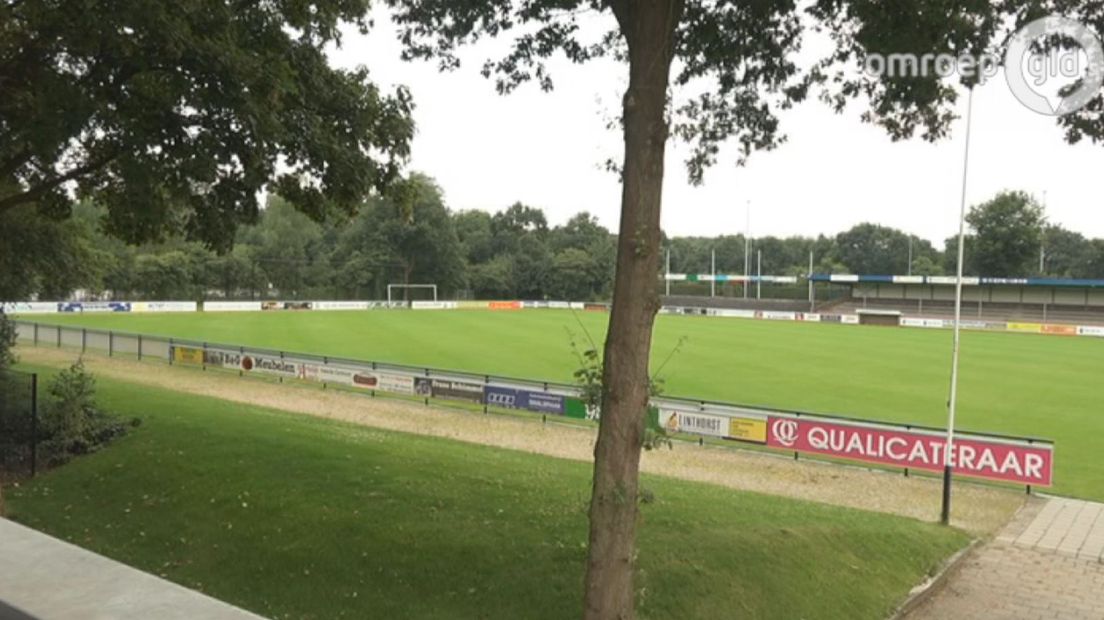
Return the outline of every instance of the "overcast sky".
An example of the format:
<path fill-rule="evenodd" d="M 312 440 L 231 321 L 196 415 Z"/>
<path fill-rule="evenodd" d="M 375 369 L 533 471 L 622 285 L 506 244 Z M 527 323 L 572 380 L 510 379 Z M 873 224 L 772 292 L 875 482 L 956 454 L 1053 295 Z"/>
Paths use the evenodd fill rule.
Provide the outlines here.
<path fill-rule="evenodd" d="M 465 50 L 461 69 L 442 75 L 433 63 L 400 61 L 400 46 L 385 13 L 376 12 L 376 26 L 367 37 L 348 30 L 342 48 L 331 52 L 333 64 L 348 67 L 365 64 L 380 86 L 406 85 L 414 95 L 417 130 L 410 168 L 432 175 L 442 185 L 449 208 L 498 211 L 517 201 L 543 209 L 552 224 L 561 224 L 578 211 L 587 210 L 613 231 L 617 227 L 620 192 L 618 178 L 601 168 L 605 159 L 621 160 L 620 133 L 607 128 L 627 84 L 623 65 L 602 61 L 580 66 L 554 61 L 555 91 L 545 94 L 531 84 L 508 96 L 496 95 L 493 83 L 478 73 L 483 61 L 497 49 L 495 42 Z M 782 129 L 789 141 L 775 151 L 755 153 L 746 167 L 736 168 L 733 155 L 723 156 L 699 188 L 689 185 L 683 164 L 687 150 L 676 144 L 669 150 L 664 196 L 663 228 L 670 236 L 743 233 L 748 200 L 751 205 L 751 229 L 753 236 L 834 234 L 864 220 L 897 227 L 938 243 L 956 232 L 962 173 L 964 120 L 949 139 L 934 145 L 918 139 L 893 144 L 878 128 L 859 122 L 859 106 L 838 116 L 818 101 L 809 101 L 782 116 Z M 1099 175 L 1104 174 L 1104 145 L 1067 145 L 1053 119 L 1028 110 L 1013 97 L 1002 74 L 975 92 L 968 203 L 980 203 L 1002 189 L 1020 189 L 1045 198 L 1049 220 L 1090 236 L 1104 237 Z"/>

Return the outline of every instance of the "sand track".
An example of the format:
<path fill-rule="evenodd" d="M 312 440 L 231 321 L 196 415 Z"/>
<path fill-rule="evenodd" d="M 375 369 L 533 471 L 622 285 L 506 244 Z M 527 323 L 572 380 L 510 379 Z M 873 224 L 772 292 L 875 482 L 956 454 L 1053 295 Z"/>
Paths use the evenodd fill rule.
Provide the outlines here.
<path fill-rule="evenodd" d="M 292 412 L 340 420 L 385 429 L 440 437 L 590 462 L 596 433 L 593 428 L 541 423 L 539 419 L 489 415 L 386 398 L 378 398 L 306 384 L 279 384 L 223 373 L 85 353 L 85 366 L 96 374 L 118 380 Z M 796 462 L 787 457 L 745 450 L 677 442 L 673 450 L 662 449 L 643 454 L 642 471 L 732 488 L 936 521 L 939 515 L 941 484 L 936 479 L 805 460 Z M 1022 491 L 959 482 L 955 488 L 952 524 L 979 535 L 989 535 L 999 530 L 1025 501 Z M 69 364 L 79 356 L 78 352 L 61 349 L 19 347 L 18 354 L 23 362 L 53 366 Z"/>

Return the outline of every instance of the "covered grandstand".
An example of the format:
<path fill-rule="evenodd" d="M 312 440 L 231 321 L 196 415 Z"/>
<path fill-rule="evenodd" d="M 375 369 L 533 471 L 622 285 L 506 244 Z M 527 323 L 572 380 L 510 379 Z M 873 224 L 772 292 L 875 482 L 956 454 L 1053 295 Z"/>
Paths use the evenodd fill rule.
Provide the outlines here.
<path fill-rule="evenodd" d="M 968 277 L 963 279 L 963 317 L 986 321 L 1087 325 L 1104 325 L 1104 280 L 1045 278 L 1002 278 Z M 845 293 L 837 298 L 815 304 L 816 311 L 846 314 L 857 313 L 861 310 L 883 310 L 898 311 L 905 317 L 944 319 L 954 316 L 955 278 L 942 276 L 903 276 L 815 274 L 810 277 L 819 290 L 824 288 L 845 289 Z"/>

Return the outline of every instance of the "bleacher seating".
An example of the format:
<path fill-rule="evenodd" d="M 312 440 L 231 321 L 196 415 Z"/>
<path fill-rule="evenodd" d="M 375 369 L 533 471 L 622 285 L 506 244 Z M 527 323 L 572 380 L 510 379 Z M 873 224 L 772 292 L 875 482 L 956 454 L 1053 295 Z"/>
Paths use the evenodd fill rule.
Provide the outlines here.
<path fill-rule="evenodd" d="M 964 301 L 962 307 L 962 318 L 1012 322 L 1029 322 L 1092 325 L 1104 325 L 1104 307 L 1071 306 Z M 817 311 L 849 314 L 861 309 L 875 309 L 900 310 L 904 316 L 932 318 L 954 318 L 954 301 L 906 300 L 849 298 L 819 306 Z"/>

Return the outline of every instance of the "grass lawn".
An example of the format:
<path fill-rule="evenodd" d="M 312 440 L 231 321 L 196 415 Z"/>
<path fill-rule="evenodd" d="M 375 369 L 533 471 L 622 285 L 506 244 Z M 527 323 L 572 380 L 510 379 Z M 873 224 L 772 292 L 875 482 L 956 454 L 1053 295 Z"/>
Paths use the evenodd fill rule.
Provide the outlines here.
<path fill-rule="evenodd" d="M 142 416 L 144 424 L 114 446 L 46 474 L 6 494 L 10 516 L 33 527 L 273 618 L 562 618 L 579 616 L 590 470 L 587 464 L 433 438 L 387 432 L 101 379 L 99 403 L 122 416 Z M 643 618 L 883 618 L 926 573 L 968 540 L 961 532 L 907 519 L 747 493 L 656 477 L 645 477 L 657 500 L 644 506 L 640 543 Z"/>
<path fill-rule="evenodd" d="M 653 356 L 657 363 L 665 359 L 682 337 L 687 340 L 663 370 L 668 394 L 936 426 L 945 425 L 951 333 L 943 330 L 900 329 L 682 316 L 659 316 Z M 580 321 L 597 340 L 604 335 L 606 314 L 544 310 L 506 312 L 458 311 L 403 311 L 52 315 L 38 320 L 227 343 L 567 382 L 576 364 L 570 351 L 568 329 L 583 339 Z M 964 332 L 958 424 L 963 429 L 1045 437 L 1056 440 L 1056 492 L 1104 500 L 1104 460 L 1099 459 L 1099 438 L 1104 432 L 1099 383 L 1104 374 L 1104 340 L 1003 333 Z"/>

